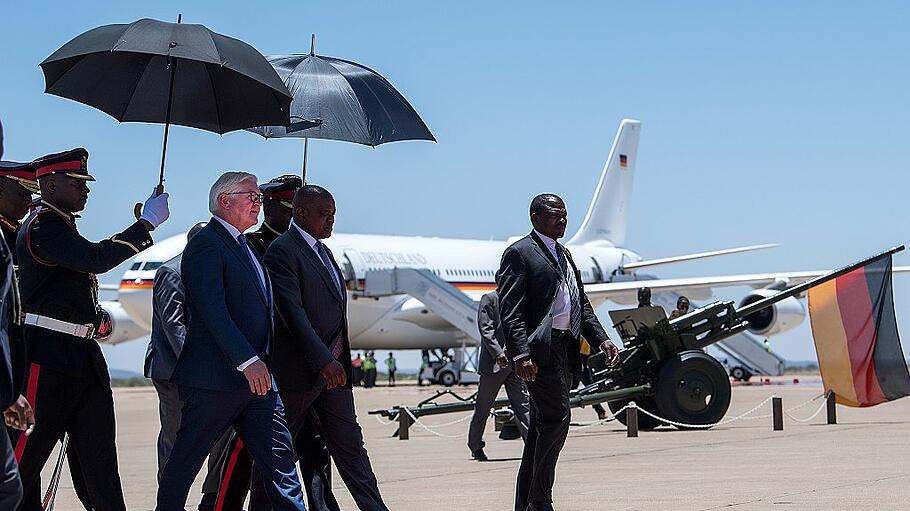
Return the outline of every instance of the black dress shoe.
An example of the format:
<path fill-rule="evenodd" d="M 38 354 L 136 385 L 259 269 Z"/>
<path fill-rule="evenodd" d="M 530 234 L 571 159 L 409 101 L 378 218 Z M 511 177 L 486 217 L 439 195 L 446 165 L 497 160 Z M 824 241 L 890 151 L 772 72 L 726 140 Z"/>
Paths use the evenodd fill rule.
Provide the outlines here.
<path fill-rule="evenodd" d="M 472 451 L 472 454 L 471 452 L 472 459 L 483 462 L 488 460 L 488 458 L 484 452 L 482 448 Z"/>
<path fill-rule="evenodd" d="M 545 503 L 529 503 L 526 509 L 528 511 L 554 511 L 552 504 L 544 502 Z"/>

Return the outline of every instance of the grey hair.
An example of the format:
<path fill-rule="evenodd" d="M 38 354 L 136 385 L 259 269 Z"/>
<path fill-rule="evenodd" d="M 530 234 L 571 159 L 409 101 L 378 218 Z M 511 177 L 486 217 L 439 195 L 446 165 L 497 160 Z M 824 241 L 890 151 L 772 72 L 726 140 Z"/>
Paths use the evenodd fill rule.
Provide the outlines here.
<path fill-rule="evenodd" d="M 224 193 L 232 191 L 234 187 L 242 182 L 249 180 L 257 181 L 256 175 L 240 171 L 230 171 L 222 174 L 215 182 L 212 186 L 209 193 L 209 211 L 214 214 L 219 208 L 219 197 Z"/>

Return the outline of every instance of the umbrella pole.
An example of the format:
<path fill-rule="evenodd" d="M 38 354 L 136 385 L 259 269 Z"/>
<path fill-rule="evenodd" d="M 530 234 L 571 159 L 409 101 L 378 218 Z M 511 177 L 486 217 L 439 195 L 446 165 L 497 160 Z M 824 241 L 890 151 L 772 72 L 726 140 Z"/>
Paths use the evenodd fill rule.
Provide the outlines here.
<path fill-rule="evenodd" d="M 168 98 L 165 127 L 159 177 L 159 182 L 155 189 L 155 196 L 164 193 L 164 178 L 166 157 L 172 106 L 174 81 L 177 62 L 169 56 L 167 59 L 170 72 L 170 76 Z M 134 215 L 137 220 L 140 219 L 143 205 L 137 202 L 134 207 Z M 175 47 L 177 43 L 171 42 L 169 46 L 171 48 Z M 180 21 L 180 17 L 178 17 L 178 24 Z"/>
<path fill-rule="evenodd" d="M 305 141 L 304 146 L 303 164 L 302 177 L 302 183 L 306 185 L 307 160 L 308 162 L 308 138 L 304 138 Z"/>
<path fill-rule="evenodd" d="M 170 122 L 171 118 L 173 95 L 173 91 L 177 62 L 168 57 L 168 66 L 170 69 L 170 77 L 167 108 L 166 113 L 166 121 L 164 129 L 164 136 L 161 161 L 158 187 L 157 188 L 157 194 L 163 193 L 163 188 L 166 156 Z M 171 47 L 175 46 L 175 43 L 171 42 Z"/>

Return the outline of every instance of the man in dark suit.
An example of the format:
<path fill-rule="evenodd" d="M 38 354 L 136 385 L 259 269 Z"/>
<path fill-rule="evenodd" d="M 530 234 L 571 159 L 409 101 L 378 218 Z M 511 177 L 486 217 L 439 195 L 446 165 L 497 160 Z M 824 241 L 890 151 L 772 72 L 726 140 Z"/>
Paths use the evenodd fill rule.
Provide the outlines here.
<path fill-rule="evenodd" d="M 152 381 L 158 395 L 160 425 L 157 447 L 159 476 L 169 456 L 180 423 L 181 411 L 183 404 L 179 397 L 178 386 L 170 380 L 182 349 L 186 332 L 186 322 L 185 291 L 180 273 L 182 255 L 165 262 L 156 272 L 153 285 L 152 319 L 150 339 L 145 359 L 144 375 Z M 216 444 L 209 456 L 208 472 L 202 486 L 203 497 L 199 507 L 200 511 L 212 510 L 215 506 L 221 477 L 222 464 L 229 436 L 225 435 Z M 187 241 L 191 240 L 206 224 L 197 222 L 187 234 Z"/>
<path fill-rule="evenodd" d="M 492 405 L 503 385 L 505 385 L 511 408 L 522 439 L 526 439 L 529 420 L 528 416 L 529 400 L 523 381 L 511 370 L 508 357 L 505 351 L 505 344 L 500 315 L 498 294 L 494 291 L 481 296 L 478 312 L 478 322 L 481 338 L 478 373 L 480 376 L 473 415 L 470 424 L 467 443 L 473 459 L 480 461 L 487 461 L 487 457 L 483 450 L 484 445 L 483 434 Z"/>
<path fill-rule="evenodd" d="M 271 244 L 266 255 L 265 262 L 274 283 L 278 322 L 275 344 L 274 370 L 281 394 L 286 404 L 289 424 L 295 433 L 301 427 L 312 409 L 320 424 L 324 440 L 343 480 L 360 510 L 386 510 L 363 441 L 362 432 L 356 418 L 350 381 L 352 372 L 347 320 L 347 298 L 342 273 L 328 248 L 320 240 L 331 237 L 336 209 L 332 195 L 322 187 L 306 184 L 296 194 L 294 200 L 294 217 L 290 229 Z M 298 452 L 305 452 L 307 446 L 297 446 Z"/>
<path fill-rule="evenodd" d="M 566 440 L 570 422 L 569 388 L 572 382 L 572 373 L 580 373 L 579 336 L 583 335 L 606 352 L 608 366 L 618 362 L 618 350 L 609 340 L 584 292 L 582 279 L 569 252 L 556 241 L 565 235 L 567 212 L 563 200 L 554 194 L 542 194 L 534 198 L 530 207 L 530 217 L 534 230 L 527 236 L 510 245 L 504 252 L 497 279 L 502 321 L 508 353 L 518 376 L 526 382 L 530 396 L 530 424 L 517 479 L 515 511 L 552 510 L 552 489 L 558 455 Z"/>
<path fill-rule="evenodd" d="M 328 451 L 318 431 L 318 421 L 314 413 L 310 413 L 304 425 L 294 433 L 293 440 L 309 509 L 315 511 L 338 511 L 340 507 L 332 491 L 331 476 L 331 464 Z M 280 235 L 288 230 L 292 218 L 294 194 L 302 185 L 301 177 L 292 175 L 282 175 L 260 186 L 263 202 L 264 219 L 258 230 L 246 234 L 248 242 L 260 257 L 264 257 L 268 248 Z M 218 492 L 220 504 L 218 511 L 242 511 L 251 483 L 253 460 L 238 437 L 232 435 L 228 440 L 222 461 L 233 460 L 233 463 L 223 463 L 221 483 Z M 254 499 L 251 511 L 268 511 L 256 509 L 262 499 Z M 261 502 L 264 507 L 268 502 Z"/>
<path fill-rule="evenodd" d="M 263 475 L 268 499 L 274 511 L 305 510 L 301 486 L 295 470 L 292 446 L 281 400 L 273 387 L 271 374 L 265 362 L 271 351 L 273 316 L 271 285 L 259 259 L 247 244 L 242 232 L 257 223 L 262 197 L 253 175 L 242 172 L 228 172 L 219 177 L 210 190 L 208 206 L 214 217 L 185 247 L 181 267 L 189 319 L 183 348 L 171 379 L 179 386 L 179 396 L 183 403 L 180 428 L 160 478 L 156 510 L 161 511 L 183 510 L 192 482 L 213 445 L 231 425 L 237 431 Z"/>

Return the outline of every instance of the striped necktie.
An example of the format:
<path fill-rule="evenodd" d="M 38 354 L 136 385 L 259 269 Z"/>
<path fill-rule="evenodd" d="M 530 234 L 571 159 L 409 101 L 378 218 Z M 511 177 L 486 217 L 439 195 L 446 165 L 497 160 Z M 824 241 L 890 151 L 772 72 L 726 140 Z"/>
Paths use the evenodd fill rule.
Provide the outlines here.
<path fill-rule="evenodd" d="M 565 280 L 569 294 L 570 302 L 570 330 L 573 336 L 577 338 L 580 333 L 582 321 L 582 315 L 580 295 L 575 274 L 568 262 L 565 252 L 565 248 L 558 244 L 556 246 L 562 275 Z"/>

